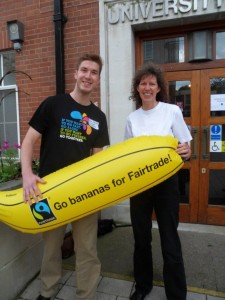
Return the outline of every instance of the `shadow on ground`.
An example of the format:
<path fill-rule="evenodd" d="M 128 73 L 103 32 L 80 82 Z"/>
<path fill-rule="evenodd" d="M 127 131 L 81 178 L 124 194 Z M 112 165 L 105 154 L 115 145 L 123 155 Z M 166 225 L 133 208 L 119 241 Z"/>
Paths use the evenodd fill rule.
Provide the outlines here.
<path fill-rule="evenodd" d="M 179 231 L 182 246 L 188 286 L 223 292 L 225 292 L 225 236 L 211 233 L 203 233 L 184 231 Z M 100 260 L 102 264 L 102 272 L 104 273 L 127 277 L 133 277 L 132 265 L 133 249 L 133 240 L 132 229 L 129 225 L 128 227 L 117 227 L 111 232 L 103 236 L 98 238 L 98 252 Z M 153 229 L 153 240 L 152 244 L 154 265 L 154 280 L 161 282 L 162 280 L 162 259 L 159 234 L 157 229 Z M 63 261 L 64 268 L 74 269 L 74 256 L 73 256 Z"/>

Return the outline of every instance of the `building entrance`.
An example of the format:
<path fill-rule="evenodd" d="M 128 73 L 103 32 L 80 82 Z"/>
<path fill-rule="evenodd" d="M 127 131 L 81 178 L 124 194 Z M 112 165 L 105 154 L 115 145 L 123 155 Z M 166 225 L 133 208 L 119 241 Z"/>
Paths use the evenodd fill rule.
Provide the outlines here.
<path fill-rule="evenodd" d="M 224 69 L 216 68 L 218 69 L 206 69 L 202 70 L 166 72 L 171 102 L 179 106 L 183 113 L 186 123 L 190 130 L 193 138 L 192 145 L 192 156 L 190 161 L 186 162 L 182 170 L 179 171 L 179 183 L 181 195 L 180 221 L 185 222 L 205 224 L 225 225 L 225 73 Z"/>

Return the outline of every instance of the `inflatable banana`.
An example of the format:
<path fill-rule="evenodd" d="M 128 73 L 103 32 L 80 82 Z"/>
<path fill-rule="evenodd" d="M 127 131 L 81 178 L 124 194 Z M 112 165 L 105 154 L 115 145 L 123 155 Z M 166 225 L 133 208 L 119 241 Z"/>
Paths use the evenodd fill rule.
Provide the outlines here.
<path fill-rule="evenodd" d="M 0 192 L 0 220 L 9 226 L 14 228 L 19 231 L 30 233 L 37 233 L 49 230 L 83 217 L 119 202 L 137 194 L 163 181 L 173 175 L 183 166 L 183 162 L 180 156 L 175 151 L 178 142 L 175 138 L 168 136 L 164 137 L 154 136 L 144 136 L 131 139 L 110 147 L 105 150 L 85 159 L 55 172 L 44 177 L 46 184 L 38 184 L 44 198 L 37 203 L 31 205 L 23 203 L 23 193 L 22 188 L 15 190 Z"/>

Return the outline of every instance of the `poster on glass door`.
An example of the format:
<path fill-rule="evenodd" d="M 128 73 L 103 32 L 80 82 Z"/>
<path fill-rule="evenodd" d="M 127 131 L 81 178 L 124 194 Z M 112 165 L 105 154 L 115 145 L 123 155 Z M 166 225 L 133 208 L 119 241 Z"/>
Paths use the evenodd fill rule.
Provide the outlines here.
<path fill-rule="evenodd" d="M 210 106 L 210 110 L 213 111 L 225 111 L 225 94 L 212 94 L 211 97 Z"/>
<path fill-rule="evenodd" d="M 225 152 L 224 149 L 222 141 L 222 125 L 215 124 L 210 126 L 210 152 Z"/>

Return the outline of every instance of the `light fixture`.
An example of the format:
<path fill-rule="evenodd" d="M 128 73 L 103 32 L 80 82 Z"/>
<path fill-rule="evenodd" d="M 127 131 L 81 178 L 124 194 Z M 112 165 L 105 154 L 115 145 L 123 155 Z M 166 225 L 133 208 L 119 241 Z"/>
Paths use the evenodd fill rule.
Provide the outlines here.
<path fill-rule="evenodd" d="M 14 49 L 18 52 L 20 52 L 22 49 L 22 44 L 24 41 L 24 24 L 17 20 L 11 20 L 13 21 L 8 21 L 7 24 L 8 36 L 10 40 L 14 43 Z"/>
<path fill-rule="evenodd" d="M 189 32 L 188 35 L 188 60 L 189 62 L 202 61 L 212 60 L 213 58 L 213 35 L 212 31 L 206 30 L 204 31 L 199 31 Z"/>

